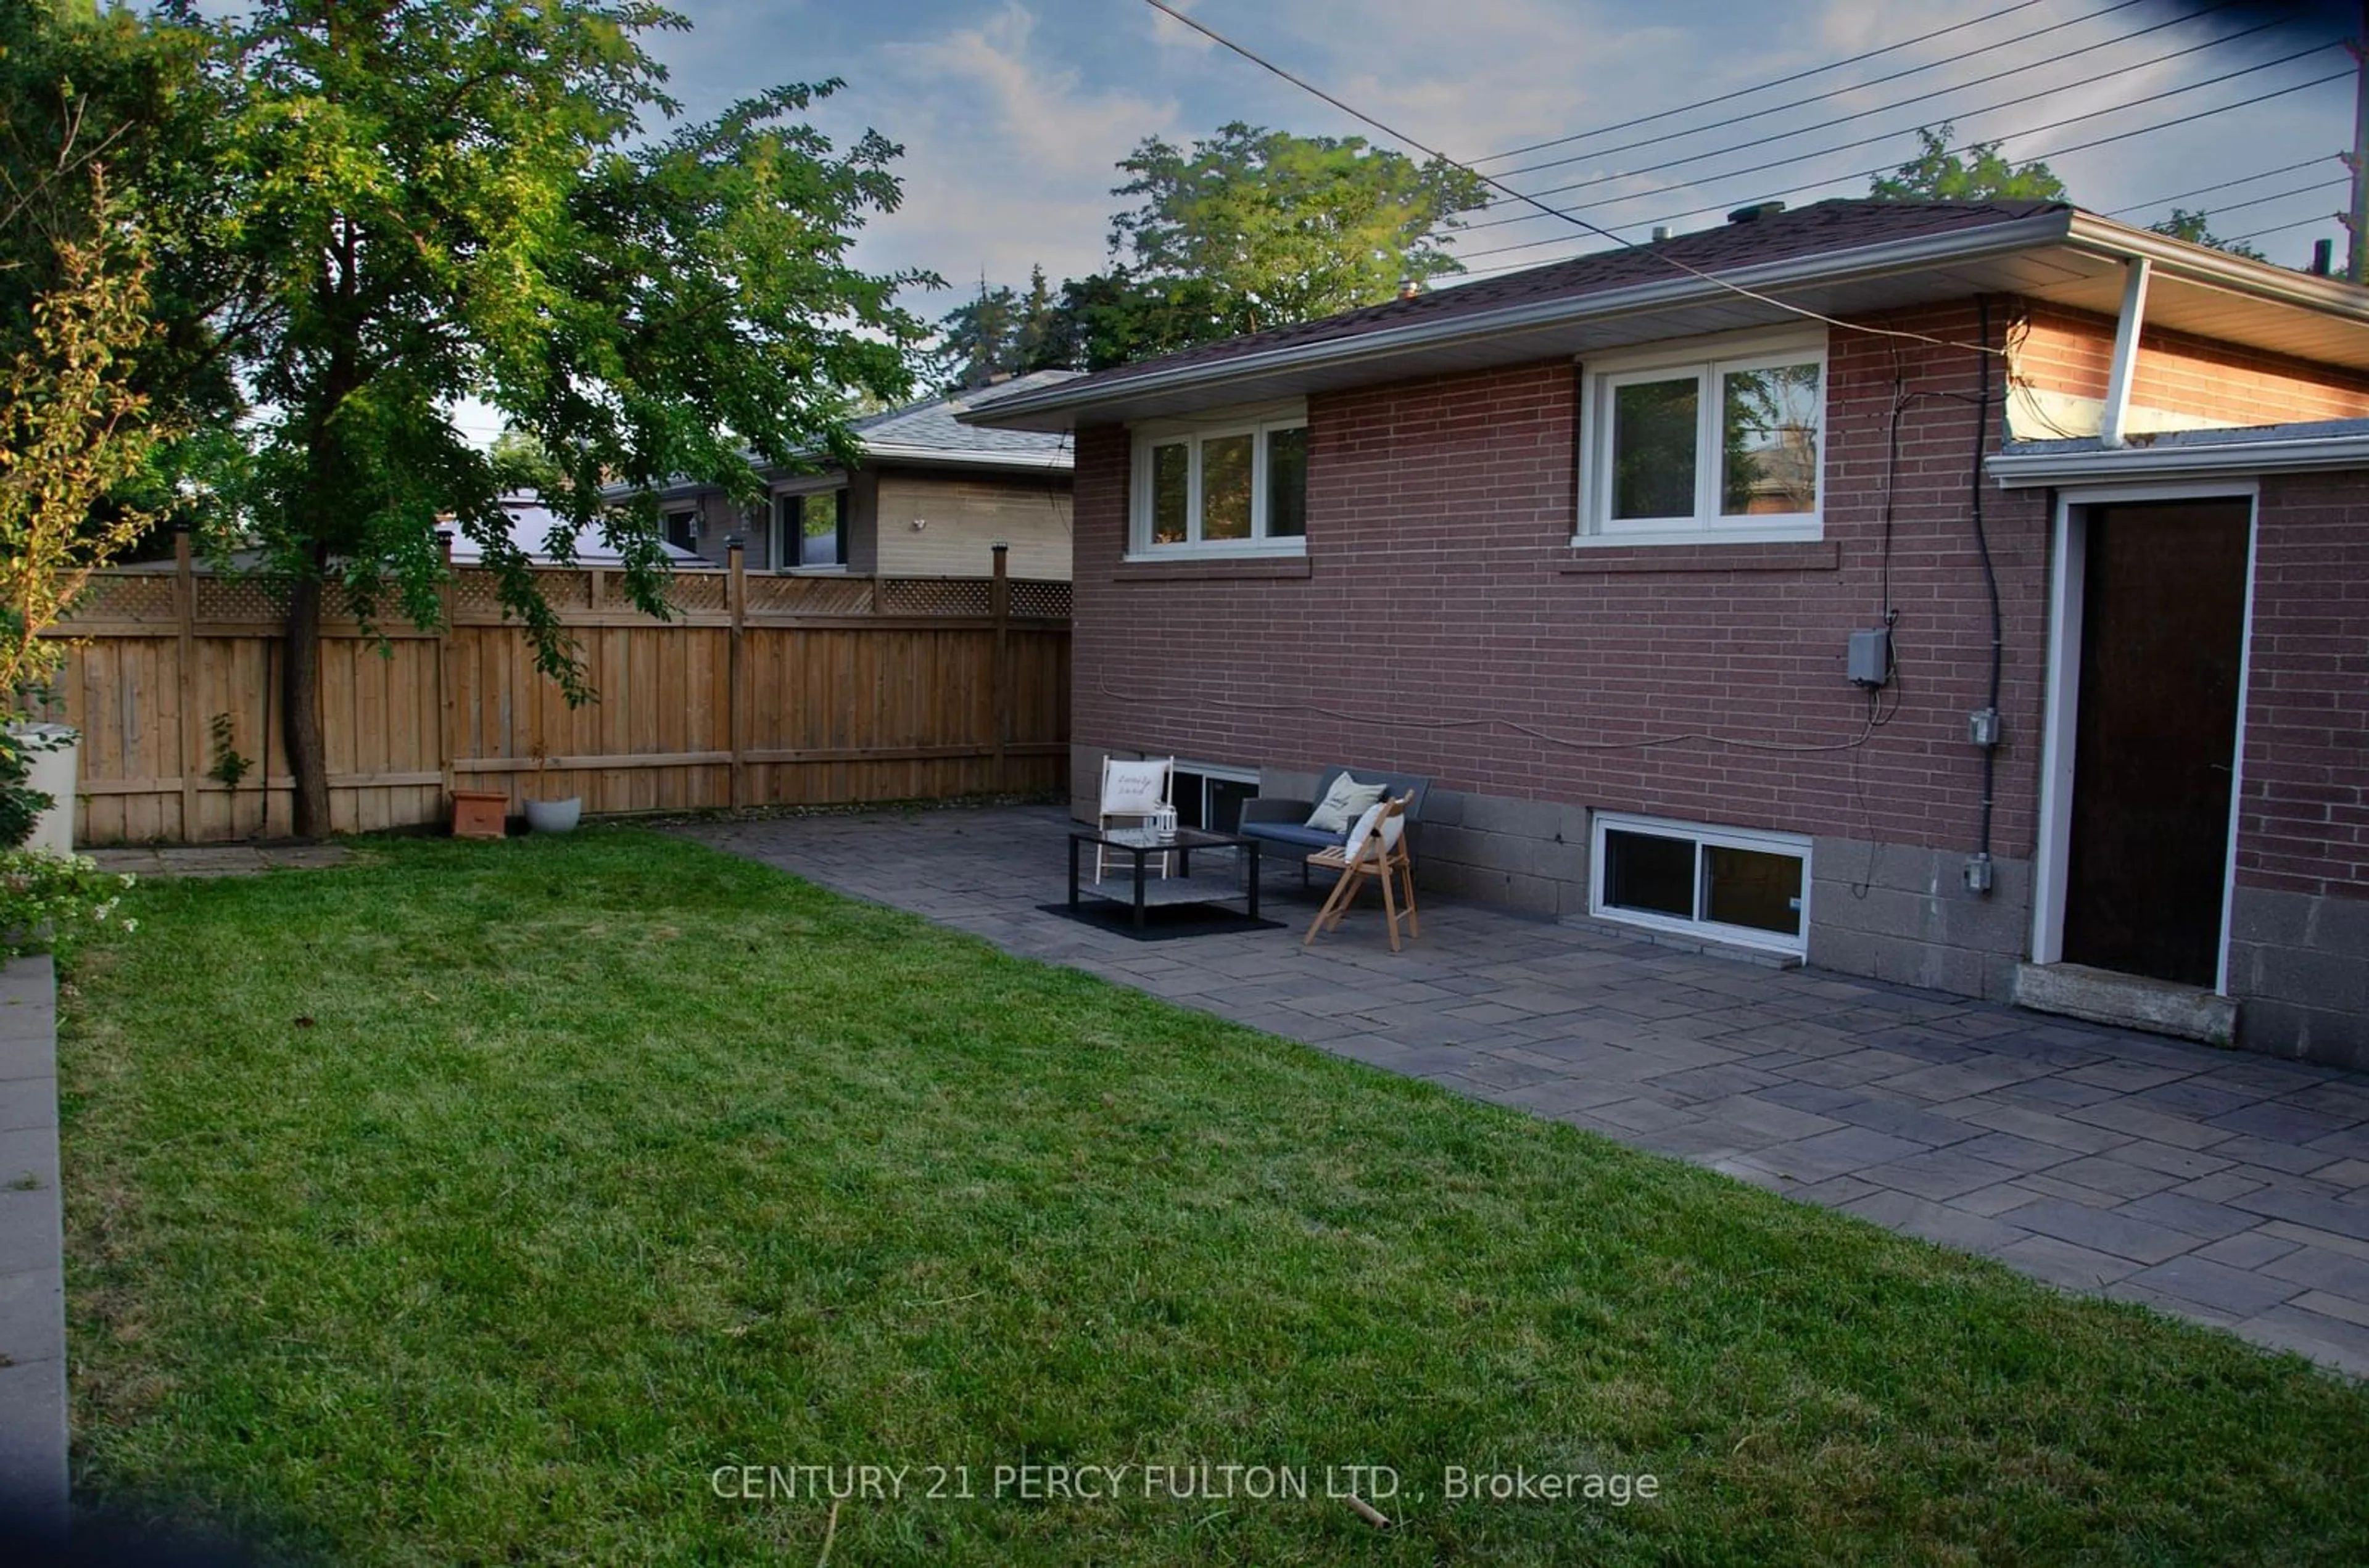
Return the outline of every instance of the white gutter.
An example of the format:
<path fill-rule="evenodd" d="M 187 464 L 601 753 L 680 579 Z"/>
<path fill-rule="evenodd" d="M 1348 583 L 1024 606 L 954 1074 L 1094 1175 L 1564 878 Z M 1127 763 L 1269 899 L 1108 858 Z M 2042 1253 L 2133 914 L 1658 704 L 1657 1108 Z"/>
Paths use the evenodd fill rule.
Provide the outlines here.
<path fill-rule="evenodd" d="M 2369 432 L 2346 435 L 2191 445 L 2161 444 L 2102 450 L 2084 446 L 2078 451 L 1996 453 L 1986 461 L 1985 470 L 2002 489 L 2022 489 L 2094 481 L 2212 479 L 2268 473 L 2369 468 Z"/>
<path fill-rule="evenodd" d="M 2123 429 L 2136 369 L 2151 265 L 2149 258 L 2141 257 L 2126 261 L 2126 281 L 2117 326 L 2106 395 L 2101 411 L 2099 441 L 2105 449 L 2119 449 L 2124 445 Z"/>
<path fill-rule="evenodd" d="M 1284 371 L 1354 363 L 1436 346 L 1665 310 L 1750 290 L 1760 292 L 1802 285 L 1841 283 L 2021 251 L 2066 240 L 2072 212 L 2053 211 L 2017 220 L 1837 253 L 1824 251 L 1720 272 L 1717 281 L 1677 269 L 1669 279 L 1617 289 L 1524 303 L 1495 311 L 1456 315 L 1312 342 L 1296 342 L 1213 361 L 1198 361 L 1101 383 L 1095 375 L 1028 393 L 1013 394 L 956 415 L 960 422 L 995 426 L 1013 417 L 1079 409 L 1150 395 L 1217 387 Z"/>
<path fill-rule="evenodd" d="M 1048 472 L 1069 472 L 1073 466 L 1073 454 L 1066 442 L 1048 452 L 1036 453 L 955 451 L 933 447 L 867 443 L 864 451 L 867 464 L 876 463 L 909 463 L 957 467 L 978 467 Z"/>

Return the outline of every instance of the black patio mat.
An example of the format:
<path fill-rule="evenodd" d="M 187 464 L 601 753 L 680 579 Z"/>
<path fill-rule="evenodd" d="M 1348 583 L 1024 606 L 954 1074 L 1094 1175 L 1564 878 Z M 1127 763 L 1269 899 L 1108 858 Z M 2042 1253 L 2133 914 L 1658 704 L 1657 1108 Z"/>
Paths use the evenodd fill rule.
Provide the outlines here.
<path fill-rule="evenodd" d="M 1139 931 L 1133 922 L 1131 905 L 1098 898 L 1084 899 L 1074 911 L 1064 901 L 1036 906 L 1040 911 L 1076 920 L 1082 924 L 1138 941 L 1162 941 L 1179 938 L 1283 929 L 1283 922 L 1265 919 L 1253 920 L 1241 911 L 1220 906 L 1196 904 L 1150 905 L 1145 909 L 1145 924 Z"/>

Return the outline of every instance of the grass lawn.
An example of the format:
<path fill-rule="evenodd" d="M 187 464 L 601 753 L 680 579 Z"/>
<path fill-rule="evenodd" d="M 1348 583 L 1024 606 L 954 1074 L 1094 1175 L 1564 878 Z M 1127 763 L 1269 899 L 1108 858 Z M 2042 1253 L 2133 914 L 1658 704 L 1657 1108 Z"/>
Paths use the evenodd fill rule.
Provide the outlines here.
<path fill-rule="evenodd" d="M 2360 1562 L 2369 1556 L 2369 1391 L 2204 1331 L 2041 1289 L 1997 1267 L 991 949 L 698 847 L 633 830 L 551 841 L 372 844 L 356 868 L 143 888 L 138 936 L 83 953 L 70 977 L 62 1045 L 76 1481 L 83 1502 L 211 1519 L 288 1554 L 385 1563 L 818 1562 L 834 1519 L 807 1465 L 904 1467 L 900 1495 L 844 1501 L 830 1547 L 833 1563 Z M 1653 1500 L 1450 1499 L 1451 1470 L 1654 1476 Z M 1388 1531 L 1323 1494 L 1361 1464 L 1396 1471 Z M 1021 1465 L 1107 1467 L 1093 1499 L 1022 1496 Z M 1243 1465 L 1231 1495 L 1176 1497 L 1198 1466 Z M 755 1499 L 717 1494 L 720 1468 L 761 1469 Z M 1300 1474 L 1308 1498 L 1248 1495 Z"/>

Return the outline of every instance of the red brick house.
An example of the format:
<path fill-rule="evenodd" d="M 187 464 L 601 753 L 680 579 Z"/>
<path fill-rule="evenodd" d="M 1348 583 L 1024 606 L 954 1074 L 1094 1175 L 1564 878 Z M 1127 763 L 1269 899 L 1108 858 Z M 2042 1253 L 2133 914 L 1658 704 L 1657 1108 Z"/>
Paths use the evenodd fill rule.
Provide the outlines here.
<path fill-rule="evenodd" d="M 1075 761 L 1087 791 L 1106 751 L 1186 759 L 1187 808 L 1219 819 L 1245 793 L 1299 795 L 1328 762 L 1431 775 L 1416 856 L 1427 884 L 1534 910 L 1927 986 L 2369 1066 L 2369 292 L 2137 231 L 2059 204 L 1833 202 L 1464 285 L 1017 394 L 967 417 L 1001 427 L 1075 432 Z"/>

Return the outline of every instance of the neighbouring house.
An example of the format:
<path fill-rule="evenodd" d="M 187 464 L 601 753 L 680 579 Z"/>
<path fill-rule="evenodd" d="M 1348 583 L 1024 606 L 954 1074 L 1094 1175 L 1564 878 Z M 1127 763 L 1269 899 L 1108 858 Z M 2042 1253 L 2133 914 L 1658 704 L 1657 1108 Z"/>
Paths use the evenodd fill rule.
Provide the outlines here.
<path fill-rule="evenodd" d="M 748 571 L 836 572 L 905 578 L 986 577 L 991 570 L 993 544 L 1008 544 L 1007 571 L 1012 578 L 1065 581 L 1070 576 L 1071 454 L 1066 434 L 975 428 L 958 417 L 1010 396 L 1042 391 L 1076 377 L 1078 372 L 1056 370 L 1036 372 L 859 419 L 853 424 L 865 459 L 852 474 L 833 467 L 820 472 L 766 470 L 767 499 L 757 508 L 743 508 L 717 486 L 685 483 L 661 490 L 658 498 L 669 542 L 722 565 L 730 537 L 743 541 Z"/>
<path fill-rule="evenodd" d="M 550 552 L 550 532 L 561 521 L 539 500 L 530 496 L 506 496 L 500 501 L 508 521 L 510 542 L 537 564 L 548 564 L 556 559 Z M 622 556 L 604 540 L 598 525 L 573 530 L 571 546 L 575 565 L 595 567 L 613 567 L 622 564 Z M 475 541 L 455 526 L 447 525 L 440 531 L 452 536 L 452 562 L 458 567 L 482 565 L 482 552 Z M 669 541 L 660 546 L 670 566 L 698 567 L 709 565 L 703 557 Z"/>
<path fill-rule="evenodd" d="M 1467 284 L 1011 395 L 959 417 L 992 428 L 1073 433 L 1077 457 L 1072 762 L 1085 799 L 1104 754 L 1179 756 L 1183 813 L 1222 823 L 1245 794 L 1303 795 L 1316 770 L 1335 761 L 1435 779 L 1414 845 L 1422 881 L 1539 913 L 1958 992 L 2369 1067 L 2369 291 L 2134 230 L 2061 204 L 1831 201 Z"/>

